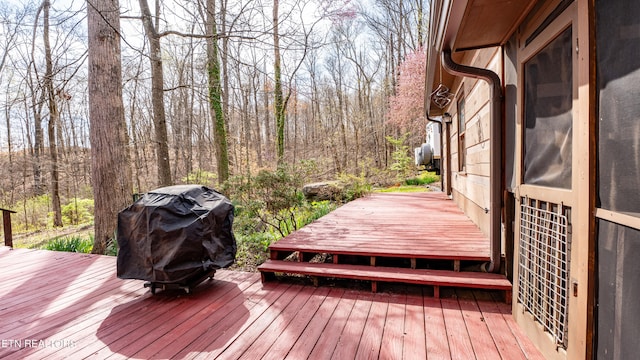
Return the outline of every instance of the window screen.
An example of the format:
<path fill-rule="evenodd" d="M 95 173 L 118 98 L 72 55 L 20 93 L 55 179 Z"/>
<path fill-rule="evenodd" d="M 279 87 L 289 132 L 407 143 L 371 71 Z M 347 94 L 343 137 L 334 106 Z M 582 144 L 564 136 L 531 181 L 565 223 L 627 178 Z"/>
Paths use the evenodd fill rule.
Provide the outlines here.
<path fill-rule="evenodd" d="M 599 207 L 633 216 L 640 217 L 640 56 L 640 2 L 623 0 L 595 0 L 596 20 L 596 40 L 598 103 L 598 195 Z M 598 219 L 597 258 L 598 281 L 597 285 L 596 352 L 598 359 L 636 359 L 640 353 L 640 342 L 637 337 L 640 319 L 640 230 Z"/>
<path fill-rule="evenodd" d="M 524 183 L 536 185 L 567 189 L 571 188 L 572 162 L 572 102 L 573 98 L 572 49 L 572 33 L 570 28 L 562 33 L 533 57 L 525 63 L 525 96 L 524 107 L 525 126 L 524 141 L 525 145 L 524 154 Z"/>
<path fill-rule="evenodd" d="M 608 0 L 596 1 L 597 71 L 599 95 L 598 175 L 599 179 L 599 201 L 602 208 L 640 217 L 640 1 Z"/>
<path fill-rule="evenodd" d="M 597 359 L 612 359 L 616 360 L 631 359 L 637 359 L 640 352 L 640 342 L 638 338 L 638 331 L 640 324 L 640 282 L 637 278 L 640 274 L 640 231 L 605 221 L 598 220 L 598 253 L 597 330 Z"/>

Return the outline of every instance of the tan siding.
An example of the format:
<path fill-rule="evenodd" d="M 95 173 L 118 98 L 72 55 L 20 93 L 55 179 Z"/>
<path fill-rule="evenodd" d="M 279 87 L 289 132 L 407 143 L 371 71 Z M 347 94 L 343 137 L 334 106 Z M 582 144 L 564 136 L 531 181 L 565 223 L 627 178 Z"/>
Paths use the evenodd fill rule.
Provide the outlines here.
<path fill-rule="evenodd" d="M 483 233 L 488 234 L 490 217 L 484 210 L 490 208 L 490 120 L 490 88 L 486 81 L 469 78 L 465 78 L 454 87 L 456 97 L 447 110 L 453 116 L 453 123 L 451 129 L 451 161 L 453 197 L 455 201 L 481 229 Z M 498 47 L 473 51 L 465 59 L 471 66 L 490 69 L 501 76 L 501 53 Z M 457 103 L 462 95 L 465 99 L 465 109 L 466 127 L 465 131 L 466 159 L 466 165 L 465 172 L 460 172 L 458 161 L 458 146 L 459 132 L 457 112 Z"/>

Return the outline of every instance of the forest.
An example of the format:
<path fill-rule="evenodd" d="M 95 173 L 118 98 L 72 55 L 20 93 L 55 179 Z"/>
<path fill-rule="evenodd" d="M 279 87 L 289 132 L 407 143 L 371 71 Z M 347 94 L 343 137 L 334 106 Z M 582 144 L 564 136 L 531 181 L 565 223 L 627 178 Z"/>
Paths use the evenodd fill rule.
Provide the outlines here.
<path fill-rule="evenodd" d="M 133 200 L 134 195 L 172 184 L 197 183 L 217 188 L 267 224 L 268 200 L 277 186 L 299 187 L 305 182 L 340 180 L 348 185 L 346 197 L 355 196 L 371 186 L 385 186 L 412 175 L 412 150 L 424 141 L 424 67 L 429 1 L 423 0 L 57 0 L 0 0 L 0 112 L 0 207 L 14 210 L 14 232 L 29 234 L 46 229 L 96 225 L 93 252 L 106 253 L 113 238 L 114 214 Z M 271 209 L 275 219 L 281 209 Z"/>

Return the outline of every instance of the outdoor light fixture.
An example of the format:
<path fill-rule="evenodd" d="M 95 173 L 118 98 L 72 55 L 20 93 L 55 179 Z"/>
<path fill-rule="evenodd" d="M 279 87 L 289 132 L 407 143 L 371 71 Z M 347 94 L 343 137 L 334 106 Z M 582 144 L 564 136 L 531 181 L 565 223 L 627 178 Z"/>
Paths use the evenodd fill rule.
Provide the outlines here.
<path fill-rule="evenodd" d="M 452 123 L 452 117 L 450 113 L 446 112 L 442 115 L 442 117 L 443 121 L 448 124 Z"/>

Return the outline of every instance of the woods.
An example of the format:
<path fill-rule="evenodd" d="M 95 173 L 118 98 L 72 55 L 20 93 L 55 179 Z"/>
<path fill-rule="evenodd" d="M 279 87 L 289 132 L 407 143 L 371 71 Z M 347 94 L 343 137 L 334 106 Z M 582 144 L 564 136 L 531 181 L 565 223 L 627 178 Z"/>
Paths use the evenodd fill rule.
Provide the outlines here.
<path fill-rule="evenodd" d="M 0 103 L 4 120 L 0 128 L 1 204 L 19 211 L 15 218 L 21 231 L 69 224 L 62 208 L 79 213 L 78 199 L 94 198 L 96 241 L 104 246 L 113 235 L 113 214 L 130 202 L 132 195 L 170 184 L 198 182 L 219 189 L 228 178 L 253 176 L 260 171 L 312 160 L 316 169 L 310 178 L 326 180 L 353 173 L 375 181 L 392 166 L 395 147 L 386 137 L 399 138 L 409 132 L 404 145 L 412 149 L 423 141 L 422 101 L 402 102 L 402 113 L 389 106 L 404 77 L 420 84 L 407 72 L 420 71 L 419 66 L 401 66 L 407 58 L 415 58 L 424 41 L 428 4 L 423 0 L 398 2 L 390 0 L 266 0 L 262 1 L 104 0 L 34 0 L 22 5 L 0 3 Z M 46 209 L 35 210 L 38 195 Z"/>

